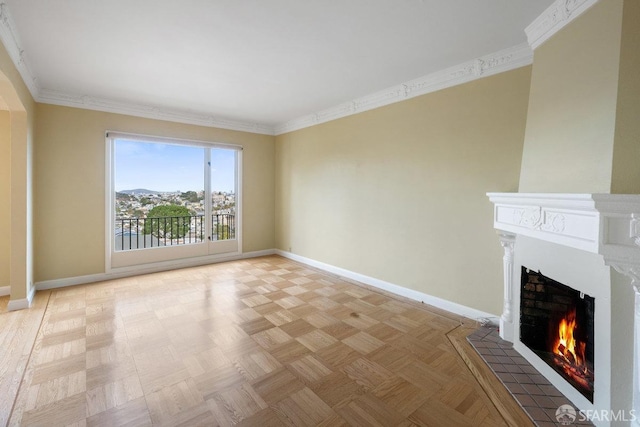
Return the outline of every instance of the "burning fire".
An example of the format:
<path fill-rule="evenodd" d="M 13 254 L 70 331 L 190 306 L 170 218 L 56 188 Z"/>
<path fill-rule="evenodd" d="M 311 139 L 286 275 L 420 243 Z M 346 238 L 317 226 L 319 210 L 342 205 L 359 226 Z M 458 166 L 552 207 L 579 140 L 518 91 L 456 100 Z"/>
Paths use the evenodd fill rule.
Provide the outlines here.
<path fill-rule="evenodd" d="M 575 309 L 566 315 L 560 322 L 558 330 L 558 334 L 554 348 L 556 353 L 570 363 L 579 366 L 584 364 L 584 356 L 585 344 L 580 345 L 576 346 L 576 341 L 573 334 L 576 327 L 576 316 Z"/>
<path fill-rule="evenodd" d="M 577 327 L 575 308 L 567 314 L 560 322 L 558 329 L 558 334 L 553 349 L 554 353 L 566 361 L 569 365 L 565 367 L 565 372 L 574 377 L 577 371 L 588 375 L 588 369 L 585 358 L 586 342 L 577 342 L 574 337 L 574 331 Z"/>

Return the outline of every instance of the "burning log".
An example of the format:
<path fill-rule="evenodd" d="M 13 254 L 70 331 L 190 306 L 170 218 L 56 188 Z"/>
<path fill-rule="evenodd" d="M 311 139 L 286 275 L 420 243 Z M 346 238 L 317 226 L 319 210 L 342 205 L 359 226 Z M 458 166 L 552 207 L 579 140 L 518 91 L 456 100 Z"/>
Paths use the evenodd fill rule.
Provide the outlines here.
<path fill-rule="evenodd" d="M 557 354 L 562 355 L 570 364 L 575 365 L 576 363 L 576 359 L 573 353 L 562 344 L 559 344 L 557 348 Z"/>
<path fill-rule="evenodd" d="M 559 372 L 563 372 L 571 381 L 587 390 L 592 392 L 594 387 L 594 378 L 593 371 L 584 366 L 579 366 L 574 363 L 571 363 L 562 356 L 555 354 L 552 357 L 553 363 Z"/>
<path fill-rule="evenodd" d="M 571 365 L 575 365 L 576 361 L 575 357 L 573 353 L 569 351 L 566 351 L 564 355 L 564 357 L 568 360 Z"/>

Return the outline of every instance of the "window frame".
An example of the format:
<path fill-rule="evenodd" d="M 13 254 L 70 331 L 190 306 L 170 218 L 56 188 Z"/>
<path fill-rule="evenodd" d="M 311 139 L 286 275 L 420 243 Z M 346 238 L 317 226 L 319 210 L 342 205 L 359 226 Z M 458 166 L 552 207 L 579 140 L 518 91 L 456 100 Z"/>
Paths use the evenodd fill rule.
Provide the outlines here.
<path fill-rule="evenodd" d="M 243 222 L 242 217 L 242 197 L 243 189 L 242 182 L 243 146 L 236 144 L 224 143 L 183 138 L 165 137 L 114 131 L 105 131 L 105 271 L 109 273 L 166 268 L 203 264 L 225 259 L 238 258 L 242 253 Z M 236 150 L 236 193 L 235 220 L 236 230 L 235 239 L 215 242 L 210 240 L 211 226 L 207 227 L 207 238 L 202 242 L 185 245 L 167 246 L 115 252 L 115 225 L 116 221 L 115 208 L 116 204 L 115 195 L 115 148 L 117 139 L 123 139 L 142 142 L 200 147 L 205 149 L 204 175 L 205 201 L 205 217 L 212 214 L 211 189 L 211 158 L 209 149 L 218 148 Z M 214 245 L 218 245 L 224 249 L 234 245 L 228 244 L 235 241 L 237 245 L 235 249 L 220 253 L 211 252 Z M 122 263 L 114 260 L 114 255 L 118 258 L 130 258 L 131 262 Z M 147 261 L 150 255 L 143 254 L 157 254 L 157 260 Z"/>

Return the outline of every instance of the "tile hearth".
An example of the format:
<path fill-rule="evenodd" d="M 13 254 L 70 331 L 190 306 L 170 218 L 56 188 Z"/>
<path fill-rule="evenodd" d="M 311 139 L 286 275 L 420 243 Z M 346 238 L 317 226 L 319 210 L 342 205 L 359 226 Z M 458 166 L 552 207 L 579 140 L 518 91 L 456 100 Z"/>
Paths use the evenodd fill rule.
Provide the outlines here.
<path fill-rule="evenodd" d="M 556 419 L 556 410 L 562 405 L 568 404 L 576 407 L 565 397 L 521 355 L 513 349 L 512 343 L 501 339 L 497 328 L 485 326 L 479 328 L 466 338 L 533 421 L 540 427 L 555 427 L 560 425 Z M 576 420 L 571 426 L 593 426 L 592 422 Z"/>

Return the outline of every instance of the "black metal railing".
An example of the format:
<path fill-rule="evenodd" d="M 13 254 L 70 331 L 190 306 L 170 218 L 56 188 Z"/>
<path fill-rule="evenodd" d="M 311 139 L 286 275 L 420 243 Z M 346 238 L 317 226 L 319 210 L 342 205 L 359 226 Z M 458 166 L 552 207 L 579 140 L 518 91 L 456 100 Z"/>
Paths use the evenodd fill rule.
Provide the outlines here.
<path fill-rule="evenodd" d="M 150 248 L 164 246 L 181 245 L 204 242 L 205 238 L 205 215 L 195 215 L 193 216 L 159 217 L 139 218 L 116 218 L 115 237 L 115 251 Z M 235 214 L 213 214 L 212 216 L 210 240 L 221 240 L 236 239 Z"/>
<path fill-rule="evenodd" d="M 212 233 L 211 240 L 224 240 L 235 239 L 236 228 L 235 225 L 235 214 L 212 214 Z"/>

